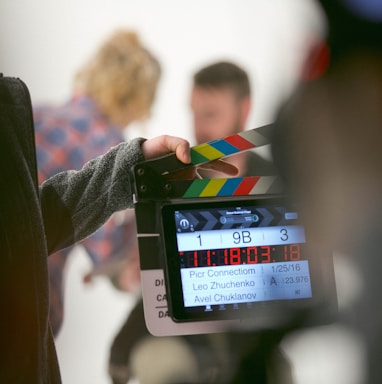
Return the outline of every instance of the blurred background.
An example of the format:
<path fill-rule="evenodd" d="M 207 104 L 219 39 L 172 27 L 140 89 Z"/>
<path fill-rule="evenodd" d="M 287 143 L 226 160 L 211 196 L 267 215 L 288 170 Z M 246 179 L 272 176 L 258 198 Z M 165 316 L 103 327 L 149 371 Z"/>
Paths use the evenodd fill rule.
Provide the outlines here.
<path fill-rule="evenodd" d="M 136 31 L 144 43 L 159 59 L 163 72 L 151 118 L 146 122 L 129 128 L 127 137 L 140 136 L 150 137 L 165 133 L 184 137 L 192 141 L 192 124 L 189 102 L 192 74 L 200 67 L 216 60 L 233 60 L 249 72 L 255 100 L 247 127 L 253 128 L 272 122 L 279 104 L 289 95 L 296 83 L 306 48 L 312 36 L 323 33 L 324 25 L 321 14 L 312 0 L 198 0 L 188 1 L 166 0 L 2 0 L 0 4 L 0 70 L 4 75 L 20 77 L 28 85 L 33 103 L 58 103 L 70 96 L 72 81 L 75 72 L 109 34 L 118 27 L 126 27 Z M 71 255 L 66 270 L 65 315 L 63 327 L 57 339 L 57 347 L 64 383 L 79 384 L 105 384 L 110 382 L 106 370 L 111 340 L 133 303 L 133 298 L 114 289 L 108 280 L 98 276 L 90 286 L 82 283 L 83 276 L 91 267 L 89 259 L 79 246 Z M 341 383 L 333 379 L 333 371 L 326 377 L 324 370 L 317 371 L 321 365 L 319 350 L 325 350 L 326 339 L 341 338 L 341 332 L 327 332 L 309 340 L 311 350 L 306 350 L 295 341 L 285 347 L 295 363 L 297 383 Z M 345 362 L 336 361 L 336 370 L 351 366 L 353 360 L 348 356 Z M 307 362 L 297 364 L 310 354 L 315 354 L 314 364 Z M 344 384 L 355 383 L 356 377 L 342 376 Z"/>
<path fill-rule="evenodd" d="M 321 22 L 311 0 L 261 0 L 254 2 L 250 0 L 198 0 L 182 2 L 174 0 L 80 0 L 38 0 L 31 2 L 27 0 L 2 0 L 0 7 L 0 67 L 3 74 L 17 76 L 27 82 L 34 103 L 61 101 L 70 95 L 73 74 L 115 28 L 126 27 L 136 31 L 146 46 L 158 57 L 163 68 L 163 72 L 152 117 L 145 125 L 145 137 L 167 132 L 190 138 L 191 121 L 188 100 L 192 74 L 198 68 L 213 61 L 225 59 L 236 61 L 250 73 L 255 97 L 255 107 L 250 118 L 249 127 L 256 127 L 272 121 L 275 107 L 288 93 L 293 85 L 307 38 L 321 29 Z M 131 135 L 136 133 L 129 129 Z"/>

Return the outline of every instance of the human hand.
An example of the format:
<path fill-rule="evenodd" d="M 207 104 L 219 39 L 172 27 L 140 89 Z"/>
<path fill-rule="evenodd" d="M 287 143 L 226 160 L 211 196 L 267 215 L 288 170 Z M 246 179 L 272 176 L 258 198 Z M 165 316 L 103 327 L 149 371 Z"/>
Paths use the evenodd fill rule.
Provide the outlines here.
<path fill-rule="evenodd" d="M 141 147 L 145 159 L 150 159 L 174 152 L 179 160 L 187 164 L 191 162 L 190 149 L 190 145 L 188 141 L 181 138 L 168 135 L 163 135 L 146 140 Z M 216 160 L 211 162 L 171 173 L 168 178 L 187 179 L 202 178 L 198 170 L 208 170 L 230 176 L 236 176 L 238 173 L 238 168 L 231 164 L 222 160 Z"/>
<path fill-rule="evenodd" d="M 167 179 L 172 180 L 182 179 L 189 180 L 197 178 L 201 179 L 204 178 L 210 178 L 223 177 L 231 176 L 229 177 L 237 176 L 239 172 L 238 168 L 234 165 L 230 163 L 223 160 L 215 160 L 208 163 L 203 164 L 179 170 L 180 171 L 173 172 L 165 176 Z"/>
<path fill-rule="evenodd" d="M 186 164 L 190 163 L 191 159 L 190 154 L 190 145 L 188 141 L 184 139 L 177 137 L 166 135 L 162 135 L 157 137 L 144 141 L 141 147 L 143 154 L 145 159 L 149 159 L 157 157 L 168 154 L 174 152 L 179 160 Z"/>

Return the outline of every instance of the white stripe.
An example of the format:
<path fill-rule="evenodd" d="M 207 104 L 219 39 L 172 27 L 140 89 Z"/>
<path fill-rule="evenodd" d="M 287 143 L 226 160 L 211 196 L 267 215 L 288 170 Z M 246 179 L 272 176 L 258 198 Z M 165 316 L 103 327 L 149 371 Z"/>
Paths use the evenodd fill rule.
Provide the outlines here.
<path fill-rule="evenodd" d="M 276 176 L 262 176 L 254 186 L 250 192 L 249 195 L 256 194 L 265 194 L 269 190 L 276 178 Z"/>

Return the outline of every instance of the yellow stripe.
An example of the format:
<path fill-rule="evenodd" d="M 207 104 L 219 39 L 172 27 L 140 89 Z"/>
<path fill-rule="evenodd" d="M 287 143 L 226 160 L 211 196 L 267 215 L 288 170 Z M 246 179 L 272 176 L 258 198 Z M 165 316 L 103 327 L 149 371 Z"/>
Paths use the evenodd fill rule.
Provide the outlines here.
<path fill-rule="evenodd" d="M 225 154 L 206 143 L 200 145 L 193 147 L 193 150 L 197 152 L 205 157 L 210 160 L 218 159 L 218 158 L 226 156 L 225 155 Z"/>
<path fill-rule="evenodd" d="M 199 196 L 202 197 L 212 196 L 216 196 L 217 194 L 225 183 L 226 181 L 226 179 L 222 178 L 224 179 L 211 179 L 210 181 L 203 190 L 200 194 Z"/>

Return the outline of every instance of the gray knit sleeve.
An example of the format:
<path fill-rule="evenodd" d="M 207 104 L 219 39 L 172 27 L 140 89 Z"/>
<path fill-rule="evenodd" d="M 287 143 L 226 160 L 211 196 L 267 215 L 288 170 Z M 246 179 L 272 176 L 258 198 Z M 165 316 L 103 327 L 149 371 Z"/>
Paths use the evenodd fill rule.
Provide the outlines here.
<path fill-rule="evenodd" d="M 139 138 L 131 141 L 122 143 L 112 148 L 105 154 L 90 161 L 79 171 L 68 171 L 57 174 L 43 183 L 40 188 L 41 204 L 48 241 L 48 247 L 50 251 L 80 240 L 89 235 L 100 227 L 114 212 L 133 207 L 133 199 L 131 186 L 129 180 L 129 169 L 144 158 L 140 147 L 144 139 Z M 68 235 L 72 238 L 68 240 Z"/>

